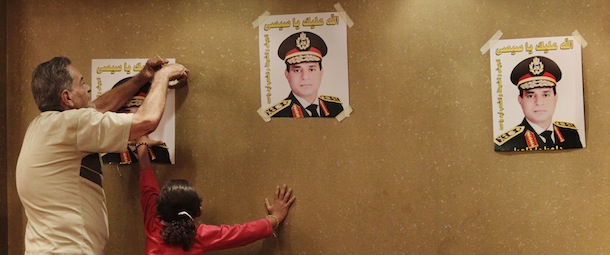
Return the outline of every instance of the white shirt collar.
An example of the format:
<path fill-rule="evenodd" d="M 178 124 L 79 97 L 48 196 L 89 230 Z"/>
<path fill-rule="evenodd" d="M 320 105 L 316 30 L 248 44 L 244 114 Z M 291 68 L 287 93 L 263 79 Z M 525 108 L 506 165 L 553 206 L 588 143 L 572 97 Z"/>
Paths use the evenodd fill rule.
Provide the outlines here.
<path fill-rule="evenodd" d="M 305 108 L 312 104 L 315 104 L 319 106 L 319 98 L 317 96 L 316 99 L 315 98 L 314 102 L 310 103 L 306 100 L 300 97 L 293 93 L 293 94 L 297 100 L 298 100 L 302 107 L 303 106 Z M 317 109 L 319 115 L 319 107 Z M 308 112 L 310 111 L 306 109 Z"/>
<path fill-rule="evenodd" d="M 541 127 L 534 123 L 533 123 L 526 119 L 526 120 L 529 124 L 539 136 L 542 132 L 549 130 L 547 131 L 551 131 L 551 136 L 553 139 L 554 135 L 553 123 L 552 121 L 550 126 L 549 124 L 549 129 L 545 129 Z"/>

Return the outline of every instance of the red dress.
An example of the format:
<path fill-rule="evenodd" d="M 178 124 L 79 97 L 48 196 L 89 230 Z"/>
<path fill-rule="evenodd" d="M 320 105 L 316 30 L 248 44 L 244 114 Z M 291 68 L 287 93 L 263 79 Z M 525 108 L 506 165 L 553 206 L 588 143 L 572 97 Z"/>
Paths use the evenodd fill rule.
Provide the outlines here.
<path fill-rule="evenodd" d="M 181 246 L 169 246 L 164 243 L 161 234 L 162 226 L 161 221 L 156 212 L 156 201 L 160 191 L 159 187 L 152 168 L 140 170 L 140 182 L 141 202 L 144 218 L 144 225 L 146 237 L 145 254 L 195 254 L 200 255 L 206 252 L 243 246 L 255 241 L 271 236 L 273 232 L 272 226 L 270 221 L 264 218 L 259 220 L 231 226 L 225 225 L 217 226 L 201 224 L 197 226 L 196 240 L 190 250 L 185 252 Z"/>

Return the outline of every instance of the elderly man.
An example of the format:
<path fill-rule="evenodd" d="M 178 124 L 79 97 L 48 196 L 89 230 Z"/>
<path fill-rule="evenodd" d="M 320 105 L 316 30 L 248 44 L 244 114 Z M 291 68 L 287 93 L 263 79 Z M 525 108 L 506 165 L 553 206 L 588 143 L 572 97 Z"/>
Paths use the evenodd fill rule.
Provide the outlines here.
<path fill-rule="evenodd" d="M 162 59 L 149 59 L 144 69 L 126 85 L 103 95 L 93 102 L 90 101 L 90 88 L 81 74 L 66 57 L 56 57 L 41 64 L 32 72 L 32 92 L 41 114 L 31 122 L 26 132 L 16 167 L 16 186 L 28 220 L 25 232 L 25 254 L 102 254 L 109 234 L 105 196 L 102 186 L 103 177 L 98 152 L 117 151 L 124 151 L 128 141 L 149 133 L 155 130 L 162 116 L 166 98 L 168 81 L 174 79 L 186 79 L 189 71 L 180 64 L 167 65 L 167 61 Z M 112 113 L 126 103 L 137 90 L 148 81 L 152 83 L 150 94 L 138 112 L 134 114 Z"/>

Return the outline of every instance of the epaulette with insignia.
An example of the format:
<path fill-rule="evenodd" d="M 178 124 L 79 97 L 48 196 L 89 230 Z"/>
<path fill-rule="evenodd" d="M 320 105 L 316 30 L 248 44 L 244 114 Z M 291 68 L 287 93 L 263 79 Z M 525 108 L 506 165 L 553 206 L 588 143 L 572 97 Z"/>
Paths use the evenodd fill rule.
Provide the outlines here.
<path fill-rule="evenodd" d="M 536 133 L 531 131 L 532 130 L 527 130 L 524 135 L 527 146 L 527 148 L 535 148 L 539 147 L 539 146 Z"/>
<path fill-rule="evenodd" d="M 269 107 L 265 112 L 267 115 L 267 116 L 271 117 L 282 110 L 283 109 L 287 107 L 291 104 L 291 100 L 290 99 L 286 99 L 282 101 L 273 106 Z"/>
<path fill-rule="evenodd" d="M 524 131 L 526 127 L 522 126 L 517 126 L 512 129 L 502 134 L 496 138 L 494 139 L 495 145 L 496 143 L 499 147 L 500 146 L 514 137 L 518 135 Z"/>
<path fill-rule="evenodd" d="M 321 95 L 320 94 L 319 99 L 322 100 L 330 102 L 341 103 L 340 99 L 337 97 L 325 95 Z"/>
<path fill-rule="evenodd" d="M 303 110 L 302 107 L 296 104 L 295 104 L 291 106 L 292 116 L 294 118 L 304 118 Z"/>
<path fill-rule="evenodd" d="M 577 130 L 577 126 L 576 128 L 575 124 L 569 122 L 555 121 L 554 124 L 555 125 L 560 127 L 572 129 Z"/>

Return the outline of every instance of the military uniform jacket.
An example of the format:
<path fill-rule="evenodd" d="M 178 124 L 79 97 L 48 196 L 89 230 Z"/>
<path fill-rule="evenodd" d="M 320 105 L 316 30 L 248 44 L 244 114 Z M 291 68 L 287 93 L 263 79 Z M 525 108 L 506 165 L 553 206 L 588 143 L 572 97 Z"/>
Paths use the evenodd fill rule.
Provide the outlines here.
<path fill-rule="evenodd" d="M 557 121 L 553 123 L 555 145 L 548 147 L 544 145 L 544 142 L 527 121 L 524 119 L 521 124 L 508 131 L 494 139 L 495 147 L 495 151 L 524 151 L 547 150 L 557 150 L 575 148 L 582 148 L 582 146 L 578 132 L 576 127 L 573 123 Z"/>
<path fill-rule="evenodd" d="M 292 91 L 287 98 L 275 105 L 267 109 L 265 112 L 269 117 L 291 117 L 296 118 L 311 117 L 306 109 L 300 104 L 299 100 L 295 97 Z M 319 99 L 319 106 L 320 117 L 335 117 L 344 110 L 343 106 L 338 97 L 322 95 L 318 97 Z"/>
<path fill-rule="evenodd" d="M 102 161 L 105 164 L 111 164 L 122 165 L 135 164 L 139 162 L 134 152 L 128 147 L 126 151 L 121 153 L 105 153 L 101 155 Z M 165 144 L 150 146 L 149 149 L 149 155 L 151 159 L 151 163 L 166 164 L 170 164 L 172 163 L 167 145 Z"/>

